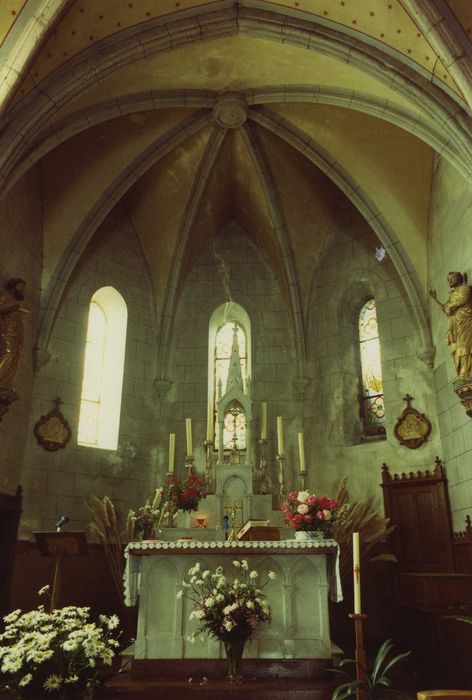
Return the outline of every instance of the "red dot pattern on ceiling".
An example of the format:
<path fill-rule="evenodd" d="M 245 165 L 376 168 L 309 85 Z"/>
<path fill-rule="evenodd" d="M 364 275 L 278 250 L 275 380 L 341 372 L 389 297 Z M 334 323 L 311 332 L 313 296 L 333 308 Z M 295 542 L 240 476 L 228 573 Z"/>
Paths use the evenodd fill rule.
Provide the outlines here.
<path fill-rule="evenodd" d="M 92 44 L 117 32 L 153 19 L 154 17 L 189 8 L 212 4 L 215 0 L 184 0 L 177 2 L 170 0 L 144 0 L 124 2 L 116 4 L 110 0 L 82 0 L 73 4 L 56 29 L 28 75 L 34 84 L 41 80 L 65 60 L 78 54 Z M 290 4 L 298 11 L 329 19 L 333 23 L 348 27 L 353 31 L 372 37 L 403 54 L 443 80 L 450 80 L 447 71 L 432 50 L 429 44 L 398 2 L 378 0 L 296 0 Z M 268 5 L 284 8 L 290 5 L 284 0 L 269 0 Z M 11 1 L 12 11 L 16 9 L 13 5 L 21 5 L 21 0 Z"/>

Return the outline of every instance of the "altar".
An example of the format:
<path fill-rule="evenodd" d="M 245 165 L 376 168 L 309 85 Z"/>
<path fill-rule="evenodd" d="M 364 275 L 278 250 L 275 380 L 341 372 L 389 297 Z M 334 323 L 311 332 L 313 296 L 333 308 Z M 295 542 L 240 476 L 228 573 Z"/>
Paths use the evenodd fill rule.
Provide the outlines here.
<path fill-rule="evenodd" d="M 197 629 L 197 622 L 189 620 L 191 601 L 178 597 L 184 578 L 188 580 L 188 570 L 198 561 L 203 569 L 215 570 L 217 566 L 222 566 L 226 574 L 233 571 L 232 560 L 247 559 L 250 569 L 256 569 L 262 580 L 266 580 L 269 569 L 278 575 L 264 589 L 272 609 L 272 622 L 259 624 L 251 644 L 246 645 L 245 657 L 260 659 L 330 659 L 332 654 L 328 612 L 328 596 L 336 602 L 342 600 L 339 572 L 339 548 L 335 540 L 281 541 L 200 541 L 192 540 L 131 542 L 126 549 L 125 600 L 127 605 L 139 604 L 137 635 L 134 654 L 135 659 L 186 659 L 199 658 L 216 659 L 225 657 L 223 645 L 216 639 L 206 637 L 192 645 L 188 639 Z"/>

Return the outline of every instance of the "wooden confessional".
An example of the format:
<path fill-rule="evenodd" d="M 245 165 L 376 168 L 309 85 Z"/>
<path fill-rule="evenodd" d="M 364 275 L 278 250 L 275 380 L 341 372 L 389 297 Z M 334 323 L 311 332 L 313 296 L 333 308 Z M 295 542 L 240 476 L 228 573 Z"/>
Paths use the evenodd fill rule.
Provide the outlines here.
<path fill-rule="evenodd" d="M 472 673 L 469 650 L 472 642 L 472 626 L 447 617 L 457 615 L 472 616 L 472 526 L 469 515 L 466 519 L 466 530 L 453 534 L 445 468 L 440 459 L 436 457 L 434 470 L 414 473 L 391 474 L 387 465 L 383 465 L 382 474 L 385 514 L 396 527 L 391 540 L 392 550 L 398 561 L 395 577 L 395 603 L 397 607 L 398 633 L 405 647 L 413 650 L 420 667 L 423 666 L 426 674 L 436 673 L 435 682 L 449 682 L 450 687 L 464 687 L 465 682 L 472 684 Z"/>
<path fill-rule="evenodd" d="M 0 492 L 0 618 L 4 616 L 9 610 L 11 580 L 13 571 L 13 566 L 19 522 L 22 509 L 22 490 L 19 486 L 14 496 Z"/>

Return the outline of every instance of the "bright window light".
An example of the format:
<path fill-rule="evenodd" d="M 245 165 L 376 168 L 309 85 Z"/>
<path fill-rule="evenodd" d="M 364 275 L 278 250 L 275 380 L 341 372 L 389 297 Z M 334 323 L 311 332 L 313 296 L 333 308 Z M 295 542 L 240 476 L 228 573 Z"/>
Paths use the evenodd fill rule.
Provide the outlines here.
<path fill-rule="evenodd" d="M 78 431 L 78 444 L 93 447 L 113 450 L 117 448 L 119 430 L 127 322 L 127 308 L 123 297 L 112 287 L 103 287 L 94 294 L 90 303 L 87 332 Z"/>

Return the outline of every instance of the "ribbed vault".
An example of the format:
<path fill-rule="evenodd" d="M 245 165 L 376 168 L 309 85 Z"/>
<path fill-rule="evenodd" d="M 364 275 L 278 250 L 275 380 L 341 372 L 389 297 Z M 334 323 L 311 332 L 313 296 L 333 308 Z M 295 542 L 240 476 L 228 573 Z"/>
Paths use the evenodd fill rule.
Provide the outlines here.
<path fill-rule="evenodd" d="M 0 126 L 0 174 L 4 197 L 31 168 L 40 166 L 43 183 L 43 292 L 38 349 L 46 350 L 54 321 L 70 279 L 107 216 L 120 201 L 141 241 L 154 289 L 159 328 L 159 363 L 164 377 L 174 317 L 187 278 L 201 252 L 233 221 L 245 232 L 268 263 L 277 281 L 291 322 L 301 377 L 305 375 L 307 313 L 315 273 L 341 207 L 355 206 L 385 249 L 408 293 L 416 318 L 423 349 L 431 344 L 426 309 L 428 220 L 435 153 L 449 160 L 465 178 L 472 175 L 472 122 L 468 111 L 467 60 L 455 66 L 444 48 L 444 32 L 437 26 L 431 57 L 436 67 L 428 73 L 428 61 L 410 58 L 401 32 L 413 36 L 415 14 L 425 8 L 421 2 L 395 2 L 372 19 L 371 37 L 363 40 L 344 15 L 325 15 L 322 2 L 309 2 L 303 12 L 289 11 L 279 3 L 201 3 L 198 9 L 185 2 L 185 12 L 151 13 L 144 20 L 126 23 L 123 14 L 113 32 L 106 5 L 99 36 L 89 0 L 79 3 L 49 3 L 49 13 L 58 23 L 55 32 L 37 50 L 20 90 L 4 110 Z M 373 27 L 386 22 L 394 16 L 401 33 L 389 45 L 374 35 Z M 59 46 L 65 47 L 66 29 L 80 22 L 81 40 L 71 39 L 60 61 Z M 428 18 L 422 13 L 420 38 L 427 50 Z M 86 43 L 86 16 L 92 40 Z"/>

